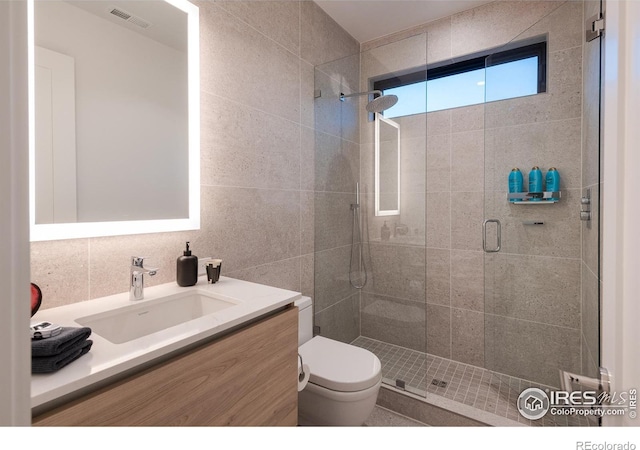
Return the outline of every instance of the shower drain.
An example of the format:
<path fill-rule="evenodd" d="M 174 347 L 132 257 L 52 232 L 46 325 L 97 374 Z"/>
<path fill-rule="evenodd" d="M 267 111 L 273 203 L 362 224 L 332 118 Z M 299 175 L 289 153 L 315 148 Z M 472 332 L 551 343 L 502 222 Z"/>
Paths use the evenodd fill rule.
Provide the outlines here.
<path fill-rule="evenodd" d="M 445 381 L 437 379 L 433 378 L 435 379 L 432 379 L 431 384 L 438 387 L 442 387 L 442 388 L 446 387 L 448 383 Z"/>

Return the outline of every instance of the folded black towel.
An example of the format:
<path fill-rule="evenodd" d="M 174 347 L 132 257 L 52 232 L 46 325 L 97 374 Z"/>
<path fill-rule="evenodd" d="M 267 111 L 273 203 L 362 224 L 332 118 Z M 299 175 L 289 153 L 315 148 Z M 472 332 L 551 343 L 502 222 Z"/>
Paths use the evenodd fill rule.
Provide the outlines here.
<path fill-rule="evenodd" d="M 54 372 L 58 370 L 72 362 L 88 352 L 92 345 L 93 341 L 89 340 L 84 340 L 69 348 L 68 348 L 63 352 L 53 356 L 41 357 L 32 357 L 32 373 L 47 373 Z"/>
<path fill-rule="evenodd" d="M 92 330 L 87 327 L 63 327 L 61 333 L 55 336 L 38 340 L 32 340 L 32 357 L 45 357 L 57 355 L 67 351 L 88 338 L 91 334 Z"/>

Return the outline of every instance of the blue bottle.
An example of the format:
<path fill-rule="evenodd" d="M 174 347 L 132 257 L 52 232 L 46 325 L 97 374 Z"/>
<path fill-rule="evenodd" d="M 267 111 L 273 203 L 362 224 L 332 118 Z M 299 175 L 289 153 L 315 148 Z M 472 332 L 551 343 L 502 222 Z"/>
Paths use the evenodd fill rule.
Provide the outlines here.
<path fill-rule="evenodd" d="M 529 174 L 529 193 L 543 193 L 543 181 L 542 174 L 538 166 L 534 166 Z M 530 201 L 541 201 L 541 198 L 534 198 Z"/>
<path fill-rule="evenodd" d="M 546 191 L 553 192 L 560 192 L 560 178 L 559 173 L 555 167 L 551 167 L 548 171 L 545 178 L 546 184 Z M 550 198 L 554 201 L 559 201 L 558 195 L 555 195 Z"/>
<path fill-rule="evenodd" d="M 523 176 L 519 168 L 513 168 L 509 175 L 508 181 L 509 187 L 509 193 L 519 193 L 523 191 Z M 520 201 L 519 199 L 510 199 L 510 202 L 515 202 Z"/>

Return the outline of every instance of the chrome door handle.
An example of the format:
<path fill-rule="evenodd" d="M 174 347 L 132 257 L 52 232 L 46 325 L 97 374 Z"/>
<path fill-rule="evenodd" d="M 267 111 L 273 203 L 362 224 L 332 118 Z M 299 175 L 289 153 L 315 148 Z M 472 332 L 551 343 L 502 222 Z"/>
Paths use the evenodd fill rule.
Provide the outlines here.
<path fill-rule="evenodd" d="M 483 250 L 488 253 L 500 252 L 501 247 L 501 224 L 499 220 L 495 219 L 487 219 L 483 221 Z M 494 249 L 487 249 L 486 229 L 488 223 L 496 223 L 497 227 L 497 247 Z"/>

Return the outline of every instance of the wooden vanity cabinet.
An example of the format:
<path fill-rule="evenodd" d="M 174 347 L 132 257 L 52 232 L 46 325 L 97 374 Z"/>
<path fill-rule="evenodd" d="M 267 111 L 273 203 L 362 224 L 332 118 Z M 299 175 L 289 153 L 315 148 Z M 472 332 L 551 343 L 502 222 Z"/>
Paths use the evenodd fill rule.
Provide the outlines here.
<path fill-rule="evenodd" d="M 33 418 L 33 425 L 39 426 L 297 426 L 297 380 L 298 308 L 291 307 L 199 347 Z"/>

